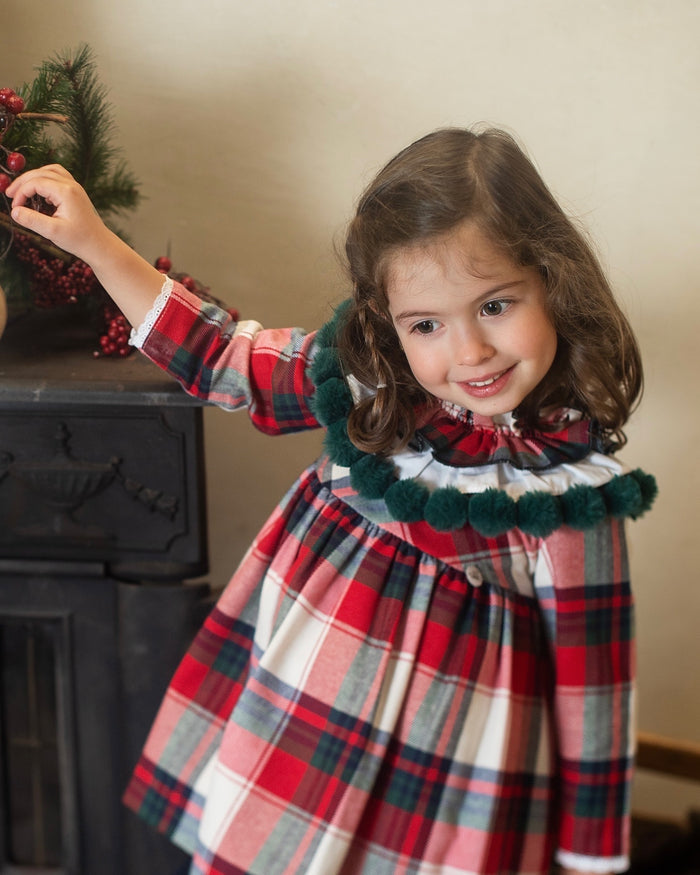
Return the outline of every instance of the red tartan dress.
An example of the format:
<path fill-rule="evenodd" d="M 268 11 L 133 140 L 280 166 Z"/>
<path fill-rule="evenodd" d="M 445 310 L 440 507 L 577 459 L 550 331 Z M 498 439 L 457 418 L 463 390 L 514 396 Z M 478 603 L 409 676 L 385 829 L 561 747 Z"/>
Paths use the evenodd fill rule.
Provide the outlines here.
<path fill-rule="evenodd" d="M 333 364 L 333 331 L 264 330 L 255 322 L 232 323 L 229 315 L 170 283 L 134 343 L 195 395 L 230 409 L 246 406 L 254 423 L 269 434 L 327 425 L 329 451 L 301 475 L 260 532 L 180 665 L 168 689 L 124 799 L 131 808 L 193 855 L 191 872 L 212 875 L 390 875 L 533 875 L 547 872 L 554 859 L 585 870 L 622 871 L 627 867 L 629 794 L 633 757 L 633 623 L 623 518 L 647 509 L 652 489 L 641 472 L 630 472 L 600 448 L 590 423 L 568 417 L 556 433 L 522 435 L 510 423 L 479 419 L 445 404 L 424 424 L 409 449 L 386 461 L 363 455 L 343 440 L 343 382 Z"/>

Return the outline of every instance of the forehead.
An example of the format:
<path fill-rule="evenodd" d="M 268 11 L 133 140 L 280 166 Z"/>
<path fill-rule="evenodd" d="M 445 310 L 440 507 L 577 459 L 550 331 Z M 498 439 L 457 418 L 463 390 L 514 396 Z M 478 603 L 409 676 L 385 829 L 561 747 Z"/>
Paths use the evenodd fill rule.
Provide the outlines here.
<path fill-rule="evenodd" d="M 385 273 L 387 294 L 410 285 L 417 289 L 424 284 L 432 285 L 436 279 L 440 278 L 455 282 L 466 279 L 487 280 L 498 280 L 521 269 L 508 255 L 472 223 L 465 223 L 453 231 L 438 238 L 398 248 L 389 254 L 386 261 Z"/>

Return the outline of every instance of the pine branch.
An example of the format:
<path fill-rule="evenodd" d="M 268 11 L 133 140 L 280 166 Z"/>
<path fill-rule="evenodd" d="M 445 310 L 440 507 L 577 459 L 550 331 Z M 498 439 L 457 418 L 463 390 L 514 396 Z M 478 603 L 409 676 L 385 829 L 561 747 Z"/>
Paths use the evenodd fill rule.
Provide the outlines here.
<path fill-rule="evenodd" d="M 20 152 L 26 158 L 26 168 L 31 169 L 50 163 L 61 163 L 85 188 L 99 214 L 110 224 L 109 217 L 135 208 L 140 200 L 137 181 L 126 165 L 116 144 L 115 128 L 107 98 L 107 91 L 99 82 L 91 50 L 86 44 L 71 53 L 58 54 L 41 65 L 33 82 L 15 89 L 24 101 L 24 110 L 16 115 L 5 113 L 10 123 L 3 128 L 2 141 L 3 150 Z M 8 299 L 33 301 L 35 306 L 55 306 L 86 294 L 95 294 L 90 282 L 100 285 L 83 270 L 73 257 L 24 229 L 20 232 L 11 222 L 6 198 L 0 197 L 0 278 L 8 291 Z M 125 235 L 114 229 L 125 240 Z"/>
<path fill-rule="evenodd" d="M 99 82 L 91 49 L 83 44 L 73 53 L 58 54 L 42 64 L 34 81 L 16 90 L 25 100 L 25 112 L 19 115 L 15 124 L 5 135 L 3 142 L 8 149 L 21 151 L 27 159 L 27 168 L 37 167 L 47 163 L 60 163 L 83 185 L 98 211 L 103 216 L 135 208 L 140 200 L 137 180 L 127 169 L 120 150 L 115 144 L 115 126 L 107 99 L 107 89 Z M 60 135 L 52 138 L 46 126 L 55 121 L 61 121 Z"/>
<path fill-rule="evenodd" d="M 61 124 L 67 123 L 69 119 L 68 115 L 57 113 L 33 112 L 22 112 L 17 115 L 17 118 L 21 120 L 28 120 L 37 121 L 42 120 L 48 122 L 53 122 Z"/>

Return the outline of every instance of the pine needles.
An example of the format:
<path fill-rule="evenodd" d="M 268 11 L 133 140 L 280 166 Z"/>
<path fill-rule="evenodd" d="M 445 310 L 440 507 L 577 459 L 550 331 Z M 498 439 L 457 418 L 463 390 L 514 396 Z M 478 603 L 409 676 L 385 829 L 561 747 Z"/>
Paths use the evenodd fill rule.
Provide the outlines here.
<path fill-rule="evenodd" d="M 26 111 L 5 137 L 4 145 L 22 152 L 27 160 L 27 168 L 37 167 L 47 163 L 60 163 L 83 185 L 97 210 L 104 218 L 134 208 L 140 200 L 137 181 L 127 167 L 115 142 L 115 127 L 105 87 L 100 82 L 90 46 L 82 45 L 73 52 L 55 55 L 41 65 L 33 82 L 15 90 L 25 99 Z M 60 127 L 50 120 L 39 118 L 29 118 L 29 114 L 64 115 L 68 119 Z"/>
<path fill-rule="evenodd" d="M 98 213 L 122 238 L 127 236 L 114 226 L 117 216 L 135 208 L 140 200 L 137 181 L 129 169 L 116 142 L 116 130 L 106 90 L 99 79 L 93 54 L 89 46 L 82 44 L 76 50 L 59 53 L 45 61 L 37 68 L 34 80 L 12 89 L 24 100 L 24 110 L 10 117 L 12 123 L 3 130 L 2 142 L 5 152 L 16 151 L 25 157 L 27 170 L 53 163 L 62 164 L 85 189 Z M 25 231 L 20 234 L 10 219 L 7 199 L 0 194 L 0 285 L 4 286 L 10 304 L 25 309 L 75 299 L 80 296 L 72 287 L 63 292 L 59 274 L 70 269 L 72 258 L 41 238 Z M 15 83 L 0 83 L 8 88 Z M 54 265 L 53 272 L 46 265 Z"/>

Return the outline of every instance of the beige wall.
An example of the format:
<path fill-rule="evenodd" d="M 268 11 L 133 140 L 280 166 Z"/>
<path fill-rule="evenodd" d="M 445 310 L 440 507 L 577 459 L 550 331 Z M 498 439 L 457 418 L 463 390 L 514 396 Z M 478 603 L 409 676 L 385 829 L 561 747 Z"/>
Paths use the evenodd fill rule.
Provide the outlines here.
<path fill-rule="evenodd" d="M 641 725 L 648 730 L 700 741 L 700 697 L 698 693 L 700 591 L 696 443 L 700 436 L 697 398 L 700 204 L 697 164 L 700 144 L 698 114 L 700 7 L 696 0 L 414 0 L 198 0 L 119 0 L 3 0 L 0 27 L 0 86 L 31 80 L 34 66 L 58 50 L 88 41 L 98 56 L 102 81 L 110 88 L 123 147 L 147 199 L 128 227 L 136 247 L 150 260 L 170 247 L 177 267 L 193 273 L 244 314 L 270 325 L 299 324 L 313 328 L 328 314 L 327 302 L 344 296 L 333 250 L 360 190 L 378 166 L 413 138 L 438 126 L 486 121 L 509 127 L 519 134 L 562 203 L 588 222 L 641 341 L 647 368 L 647 396 L 629 429 L 628 460 L 656 473 L 662 492 L 655 512 L 631 527 L 631 549 L 638 604 Z M 206 416 L 213 584 L 222 586 L 262 520 L 318 446 L 317 435 L 274 439 L 254 435 L 245 417 L 212 410 Z M 640 774 L 636 791 L 638 808 L 681 814 L 700 797 L 698 787 Z"/>

